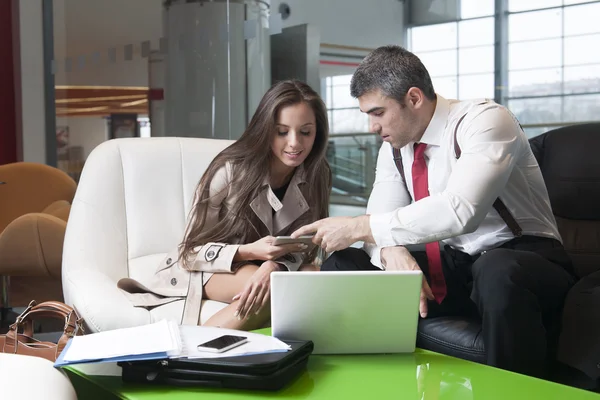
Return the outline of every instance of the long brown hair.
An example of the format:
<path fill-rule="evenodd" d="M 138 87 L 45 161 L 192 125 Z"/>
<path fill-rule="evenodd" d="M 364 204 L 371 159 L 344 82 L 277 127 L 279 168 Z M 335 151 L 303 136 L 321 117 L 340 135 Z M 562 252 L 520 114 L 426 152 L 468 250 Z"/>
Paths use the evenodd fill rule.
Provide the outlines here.
<path fill-rule="evenodd" d="M 312 108 L 316 119 L 316 137 L 311 151 L 303 163 L 306 181 L 302 190 L 310 207 L 309 213 L 312 221 L 327 217 L 332 178 L 326 155 L 329 133 L 326 107 L 320 96 L 306 83 L 295 80 L 286 80 L 274 84 L 265 94 L 245 131 L 240 138 L 218 154 L 212 161 L 199 182 L 191 211 L 190 221 L 183 240 L 179 247 L 179 254 L 184 266 L 188 265 L 194 249 L 209 242 L 219 242 L 230 243 L 235 238 L 237 243 L 249 243 L 259 239 L 265 235 L 265 229 L 261 228 L 261 223 L 252 210 L 250 204 L 264 188 L 264 178 L 270 176 L 272 157 L 271 144 L 276 132 L 277 119 L 281 109 L 304 102 Z M 225 203 L 222 204 L 218 222 L 212 226 L 204 226 L 208 207 L 210 183 L 218 170 L 224 167 L 228 162 L 232 167 L 232 180 L 228 189 L 229 193 L 235 193 L 235 198 L 230 209 L 225 209 Z M 307 261 L 312 262 L 317 252 L 312 252 Z"/>

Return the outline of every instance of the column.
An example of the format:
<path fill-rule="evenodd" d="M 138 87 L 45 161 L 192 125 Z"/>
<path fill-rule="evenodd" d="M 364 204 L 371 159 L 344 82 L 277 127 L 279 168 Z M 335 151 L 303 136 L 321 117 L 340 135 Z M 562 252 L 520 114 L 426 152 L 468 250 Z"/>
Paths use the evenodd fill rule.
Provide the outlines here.
<path fill-rule="evenodd" d="M 13 52 L 15 65 L 14 69 L 16 101 L 16 117 L 17 135 L 21 135 L 22 151 L 22 161 L 56 165 L 55 113 L 54 106 L 54 80 L 50 64 L 53 54 L 52 2 L 45 0 L 23 1 L 12 0 L 13 14 L 13 37 L 15 45 Z"/>
<path fill-rule="evenodd" d="M 249 113 L 253 113 L 257 103 L 256 98 L 263 95 L 270 84 L 269 72 L 270 68 L 269 53 L 262 53 L 269 45 L 268 37 L 264 37 L 265 17 L 259 21 L 260 15 L 268 12 L 268 2 L 259 2 L 267 9 L 261 12 L 256 1 L 232 0 L 201 1 L 197 0 L 171 0 L 165 2 L 164 30 L 166 38 L 165 77 L 165 134 L 169 136 L 181 136 L 226 139 L 238 139 L 246 126 Z M 252 34 L 250 27 L 264 27 L 260 32 Z M 255 23 L 245 24 L 247 14 L 249 19 L 256 19 Z"/>

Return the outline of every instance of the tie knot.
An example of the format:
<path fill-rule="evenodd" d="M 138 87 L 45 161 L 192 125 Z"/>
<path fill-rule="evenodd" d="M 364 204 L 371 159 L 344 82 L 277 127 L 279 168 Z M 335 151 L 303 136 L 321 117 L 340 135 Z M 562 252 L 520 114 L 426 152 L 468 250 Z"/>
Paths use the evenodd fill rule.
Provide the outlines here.
<path fill-rule="evenodd" d="M 414 146 L 414 157 L 415 159 L 419 159 L 424 157 L 424 153 L 427 146 L 427 144 L 425 143 L 415 143 Z"/>

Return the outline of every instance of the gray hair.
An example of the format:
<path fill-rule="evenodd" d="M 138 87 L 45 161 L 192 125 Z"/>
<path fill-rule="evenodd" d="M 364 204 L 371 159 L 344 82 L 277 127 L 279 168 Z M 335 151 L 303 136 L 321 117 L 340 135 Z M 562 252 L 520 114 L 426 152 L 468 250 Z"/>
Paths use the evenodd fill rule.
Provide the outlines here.
<path fill-rule="evenodd" d="M 352 97 L 357 98 L 371 91 L 380 90 L 386 96 L 394 99 L 403 105 L 405 96 L 411 87 L 416 87 L 423 91 L 425 97 L 431 100 L 435 100 L 436 96 L 429 73 L 419 58 L 408 50 L 396 45 L 388 45 L 377 48 L 363 59 L 353 75 L 350 87 Z"/>

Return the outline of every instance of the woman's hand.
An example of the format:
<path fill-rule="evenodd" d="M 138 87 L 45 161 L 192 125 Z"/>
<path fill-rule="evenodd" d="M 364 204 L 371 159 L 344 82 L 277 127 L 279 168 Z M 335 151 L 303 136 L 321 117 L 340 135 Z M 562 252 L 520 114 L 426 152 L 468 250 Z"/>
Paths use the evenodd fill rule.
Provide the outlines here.
<path fill-rule="evenodd" d="M 260 312 L 270 298 L 270 276 L 271 272 L 280 270 L 280 266 L 276 263 L 272 261 L 266 261 L 255 272 L 241 293 L 237 294 L 231 301 L 239 300 L 238 306 L 234 315 L 240 320 Z"/>
<path fill-rule="evenodd" d="M 259 240 L 249 244 L 241 245 L 233 261 L 256 260 L 269 261 L 277 259 L 282 256 L 289 253 L 302 251 L 307 249 L 307 245 L 301 243 L 280 245 L 278 246 L 273 245 L 275 238 L 272 236 L 266 236 Z"/>

